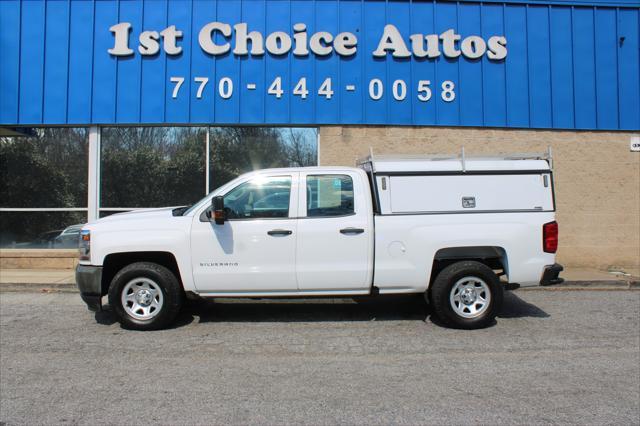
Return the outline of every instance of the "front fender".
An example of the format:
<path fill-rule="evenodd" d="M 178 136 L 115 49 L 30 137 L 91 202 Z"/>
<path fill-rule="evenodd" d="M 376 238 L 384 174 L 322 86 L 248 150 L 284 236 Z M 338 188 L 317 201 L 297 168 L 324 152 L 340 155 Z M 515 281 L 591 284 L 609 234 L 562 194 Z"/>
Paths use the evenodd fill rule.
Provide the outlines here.
<path fill-rule="evenodd" d="M 134 230 L 124 230 L 116 229 L 92 231 L 91 242 L 91 264 L 95 266 L 103 266 L 107 256 L 114 254 L 129 253 L 162 252 L 169 253 L 175 258 L 185 292 L 194 290 L 193 278 L 191 273 L 189 227 L 181 227 L 176 229 L 158 228 L 154 229 Z"/>

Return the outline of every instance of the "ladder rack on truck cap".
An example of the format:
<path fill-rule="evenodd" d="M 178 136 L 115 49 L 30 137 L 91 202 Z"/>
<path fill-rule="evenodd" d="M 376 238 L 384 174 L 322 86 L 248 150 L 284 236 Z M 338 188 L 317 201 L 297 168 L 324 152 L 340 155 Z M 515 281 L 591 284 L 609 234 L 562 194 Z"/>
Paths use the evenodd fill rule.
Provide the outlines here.
<path fill-rule="evenodd" d="M 524 171 L 537 172 L 547 172 L 552 170 L 553 162 L 551 148 L 549 147 L 547 152 L 542 154 L 530 153 L 521 153 L 505 155 L 466 155 L 463 147 L 459 155 L 400 155 L 394 154 L 374 155 L 371 148 L 369 155 L 356 161 L 357 166 L 374 173 L 433 172 L 487 172 L 491 171 L 502 172 L 520 172 Z"/>

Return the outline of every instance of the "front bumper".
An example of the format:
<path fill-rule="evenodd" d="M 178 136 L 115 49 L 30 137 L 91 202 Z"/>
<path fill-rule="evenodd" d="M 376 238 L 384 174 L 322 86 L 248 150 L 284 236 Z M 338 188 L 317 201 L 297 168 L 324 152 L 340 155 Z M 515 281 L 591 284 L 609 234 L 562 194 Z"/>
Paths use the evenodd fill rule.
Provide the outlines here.
<path fill-rule="evenodd" d="M 552 265 L 546 266 L 540 283 L 541 286 L 546 286 L 558 284 L 564 282 L 564 279 L 559 277 L 560 272 L 564 269 L 562 265 L 556 263 Z"/>
<path fill-rule="evenodd" d="M 102 308 L 101 304 L 102 292 L 102 267 L 98 266 L 84 265 L 78 265 L 76 269 L 76 282 L 82 299 L 87 305 L 89 310 L 94 311 L 100 311 Z"/>

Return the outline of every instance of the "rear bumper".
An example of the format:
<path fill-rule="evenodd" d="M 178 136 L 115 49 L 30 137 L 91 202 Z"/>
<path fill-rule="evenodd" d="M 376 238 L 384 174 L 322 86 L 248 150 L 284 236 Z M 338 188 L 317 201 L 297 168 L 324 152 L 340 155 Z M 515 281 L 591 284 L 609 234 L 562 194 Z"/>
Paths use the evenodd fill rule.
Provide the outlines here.
<path fill-rule="evenodd" d="M 564 282 L 564 279 L 559 277 L 560 272 L 564 269 L 562 265 L 555 263 L 556 264 L 546 266 L 540 283 L 541 286 L 546 286 L 558 284 Z"/>
<path fill-rule="evenodd" d="M 87 305 L 89 310 L 94 311 L 100 311 L 102 307 L 101 305 L 102 291 L 102 267 L 86 265 L 78 265 L 76 269 L 76 282 L 82 299 Z"/>

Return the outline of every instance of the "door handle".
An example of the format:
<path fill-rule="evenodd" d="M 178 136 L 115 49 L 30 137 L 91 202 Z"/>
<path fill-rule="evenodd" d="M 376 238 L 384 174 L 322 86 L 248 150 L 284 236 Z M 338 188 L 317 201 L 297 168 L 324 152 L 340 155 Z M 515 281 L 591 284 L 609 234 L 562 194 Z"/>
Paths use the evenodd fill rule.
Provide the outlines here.
<path fill-rule="evenodd" d="M 345 228 L 340 230 L 340 233 L 343 234 L 347 235 L 352 234 L 359 234 L 364 233 L 364 229 L 360 228 L 356 228 L 350 227 L 349 228 Z"/>
<path fill-rule="evenodd" d="M 266 233 L 271 236 L 283 235 L 284 236 L 293 234 L 291 230 L 275 229 L 276 230 L 271 230 Z"/>

